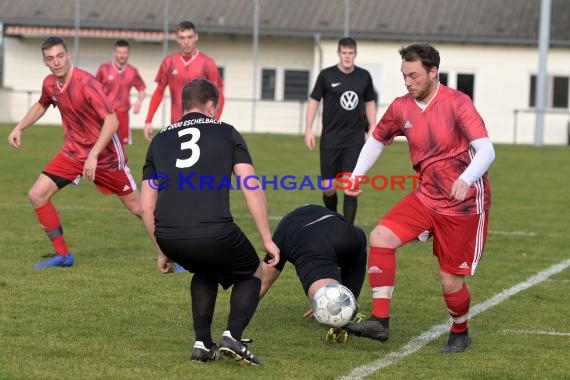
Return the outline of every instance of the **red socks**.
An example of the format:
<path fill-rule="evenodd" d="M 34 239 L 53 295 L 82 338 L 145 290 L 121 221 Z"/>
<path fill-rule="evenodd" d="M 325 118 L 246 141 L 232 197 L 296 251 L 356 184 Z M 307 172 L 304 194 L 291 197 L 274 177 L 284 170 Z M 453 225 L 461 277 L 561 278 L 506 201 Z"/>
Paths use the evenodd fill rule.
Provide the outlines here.
<path fill-rule="evenodd" d="M 51 202 L 48 203 L 38 208 L 34 209 L 41 226 L 51 241 L 56 253 L 63 256 L 69 256 L 69 251 L 64 239 L 62 227 L 56 210 Z"/>
<path fill-rule="evenodd" d="M 375 247 L 371 247 L 368 262 L 368 273 L 369 283 L 372 289 L 372 315 L 379 318 L 388 318 L 390 315 L 390 304 L 395 281 L 396 262 L 394 249 Z"/>
<path fill-rule="evenodd" d="M 464 333 L 467 329 L 468 314 L 470 305 L 470 294 L 466 284 L 460 290 L 454 293 L 443 294 L 445 302 L 446 302 L 449 314 L 453 319 L 453 323 L 451 329 L 452 333 Z"/>

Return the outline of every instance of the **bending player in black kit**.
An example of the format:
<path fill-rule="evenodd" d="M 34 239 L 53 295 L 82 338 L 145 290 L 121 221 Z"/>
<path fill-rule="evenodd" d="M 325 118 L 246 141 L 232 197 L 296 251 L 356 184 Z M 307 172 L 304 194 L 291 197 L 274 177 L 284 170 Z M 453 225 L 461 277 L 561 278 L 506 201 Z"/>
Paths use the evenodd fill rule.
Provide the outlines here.
<path fill-rule="evenodd" d="M 287 261 L 293 264 L 306 295 L 311 301 L 319 289 L 326 285 L 339 283 L 350 289 L 357 300 L 365 277 L 367 236 L 360 228 L 350 223 L 341 215 L 324 207 L 316 205 L 304 205 L 287 214 L 280 222 L 273 234 L 273 240 L 280 249 L 280 261 L 274 266 L 270 264 L 271 257 L 267 256 L 262 264 L 263 276 L 260 296 L 263 297 L 280 275 Z M 328 338 L 335 341 L 337 336 L 331 336 L 337 330 L 332 328 Z M 342 341 L 346 339 L 346 334 L 338 338 Z M 307 311 L 306 316 L 312 315 Z"/>

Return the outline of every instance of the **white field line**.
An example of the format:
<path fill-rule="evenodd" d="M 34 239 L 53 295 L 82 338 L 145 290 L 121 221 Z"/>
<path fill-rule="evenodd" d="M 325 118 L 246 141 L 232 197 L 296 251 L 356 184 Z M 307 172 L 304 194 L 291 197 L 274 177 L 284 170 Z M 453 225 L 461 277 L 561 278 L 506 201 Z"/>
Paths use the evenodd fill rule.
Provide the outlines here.
<path fill-rule="evenodd" d="M 431 327 L 431 329 L 412 339 L 399 350 L 391 352 L 381 359 L 372 362 L 353 369 L 348 375 L 338 378 L 344 380 L 351 380 L 362 379 L 380 370 L 389 366 L 395 362 L 408 356 L 418 351 L 426 345 L 438 338 L 449 331 L 450 321 L 437 325 Z M 469 314 L 471 318 L 484 311 L 503 302 L 514 295 L 540 283 L 570 267 L 570 259 L 567 259 L 546 269 L 518 284 L 497 294 L 489 299 L 472 307 Z"/>
<path fill-rule="evenodd" d="M 503 333 L 516 334 L 523 334 L 538 335 L 559 336 L 566 336 L 570 337 L 570 333 L 562 332 L 549 331 L 533 330 L 527 330 L 508 329 L 504 329 L 499 331 Z"/>

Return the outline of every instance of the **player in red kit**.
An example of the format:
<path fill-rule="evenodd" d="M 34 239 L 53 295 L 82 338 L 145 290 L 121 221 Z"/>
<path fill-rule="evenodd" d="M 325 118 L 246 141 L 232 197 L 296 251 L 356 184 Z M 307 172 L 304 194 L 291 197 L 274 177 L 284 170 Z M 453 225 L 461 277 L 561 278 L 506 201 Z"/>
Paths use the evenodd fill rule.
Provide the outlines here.
<path fill-rule="evenodd" d="M 214 60 L 197 49 L 199 37 L 194 24 L 188 21 L 184 21 L 178 24 L 177 36 L 176 40 L 180 47 L 180 51 L 165 57 L 160 66 L 155 79 L 157 86 L 152 96 L 145 122 L 144 135 L 149 142 L 152 138 L 153 128 L 151 123 L 155 113 L 162 100 L 165 88 L 169 86 L 171 102 L 171 123 L 177 122 L 182 116 L 182 104 L 181 96 L 183 87 L 194 79 L 206 78 L 215 85 L 220 92 L 219 99 L 219 107 L 215 118 L 220 119 L 224 103 L 223 82 Z"/>
<path fill-rule="evenodd" d="M 402 60 L 401 69 L 408 94 L 393 101 L 363 147 L 353 173 L 353 179 L 367 172 L 379 157 L 386 145 L 391 144 L 396 135 L 407 137 L 413 167 L 421 179 L 419 187 L 405 197 L 388 212 L 370 234 L 370 248 L 368 260 L 368 277 L 372 292 L 372 316 L 363 322 L 346 325 L 349 333 L 381 341 L 387 340 L 389 336 L 390 305 L 395 282 L 396 265 L 395 250 L 403 244 L 417 240 L 424 241 L 433 235 L 433 253 L 438 259 L 443 298 L 453 322 L 448 340 L 439 352 L 463 352 L 471 343 L 467 325 L 470 302 L 470 295 L 464 277 L 473 275 L 482 256 L 487 236 L 488 212 L 491 201 L 487 170 L 496 156 L 483 121 L 468 96 L 438 83 L 438 73 L 440 60 L 439 53 L 433 46 L 419 42 L 400 49 Z M 348 193 L 358 195 L 361 191 L 354 187 Z"/>
<path fill-rule="evenodd" d="M 73 66 L 65 43 L 60 37 L 48 37 L 42 43 L 41 48 L 44 64 L 53 72 L 44 79 L 40 99 L 28 111 L 24 117 L 14 128 L 8 137 L 9 144 L 14 148 L 20 148 L 22 131 L 30 126 L 43 116 L 50 105 L 56 106 L 60 111 L 64 133 L 64 146 L 46 166 L 28 192 L 28 196 L 40 223 L 52 243 L 55 253 L 47 260 L 33 266 L 40 268 L 53 266 L 68 267 L 73 265 L 74 260 L 67 246 L 58 214 L 50 200 L 59 190 L 71 183 L 78 183 L 82 175 L 92 181 L 102 193 L 116 194 L 127 208 L 135 215 L 139 215 L 138 193 L 135 182 L 126 163 L 126 157 L 122 146 L 116 133 L 118 121 L 100 83 L 89 73 Z"/>
<path fill-rule="evenodd" d="M 103 64 L 99 67 L 95 77 L 100 81 L 107 96 L 112 105 L 119 122 L 119 126 L 117 132 L 123 146 L 132 143 L 131 134 L 129 124 L 129 111 L 131 107 L 130 92 L 133 87 L 137 90 L 137 99 L 133 106 L 133 113 L 138 114 L 145 96 L 145 90 L 146 86 L 138 71 L 135 67 L 128 63 L 129 55 L 129 43 L 125 40 L 119 40 L 115 42 L 114 60 Z"/>

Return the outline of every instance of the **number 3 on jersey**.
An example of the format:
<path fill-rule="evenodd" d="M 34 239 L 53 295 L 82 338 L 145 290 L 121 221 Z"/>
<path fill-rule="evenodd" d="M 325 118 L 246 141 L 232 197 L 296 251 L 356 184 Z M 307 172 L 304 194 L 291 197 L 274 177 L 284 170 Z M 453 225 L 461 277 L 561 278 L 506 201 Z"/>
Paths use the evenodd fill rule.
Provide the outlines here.
<path fill-rule="evenodd" d="M 181 142 L 180 147 L 180 151 L 188 150 L 192 151 L 189 158 L 183 159 L 176 159 L 176 168 L 187 168 L 192 166 L 199 160 L 200 154 L 200 149 L 197 143 L 200 137 L 200 130 L 196 128 L 192 127 L 193 128 L 187 128 L 179 131 L 177 136 L 181 137 L 187 135 L 191 135 L 191 139 L 188 141 Z"/>

